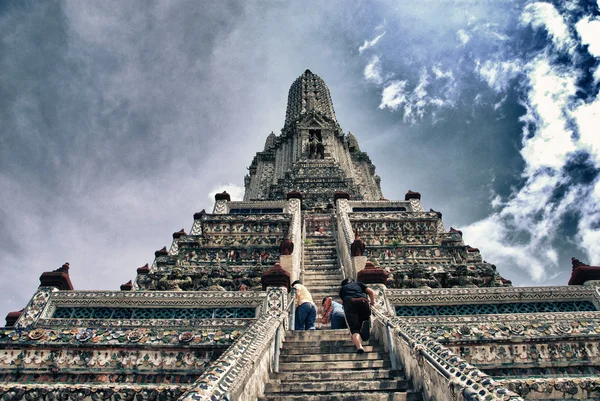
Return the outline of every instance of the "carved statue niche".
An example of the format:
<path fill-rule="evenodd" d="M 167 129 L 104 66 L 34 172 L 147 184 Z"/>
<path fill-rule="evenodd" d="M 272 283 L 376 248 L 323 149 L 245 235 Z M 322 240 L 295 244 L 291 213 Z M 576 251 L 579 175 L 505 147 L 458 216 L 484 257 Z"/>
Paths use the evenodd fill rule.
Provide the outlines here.
<path fill-rule="evenodd" d="M 324 159 L 324 145 L 322 139 L 321 130 L 315 129 L 311 129 L 309 132 L 309 141 L 308 145 L 309 151 L 309 159 Z"/>
<path fill-rule="evenodd" d="M 283 255 L 290 255 L 292 254 L 294 249 L 294 245 L 292 241 L 290 240 L 288 235 L 286 235 L 285 239 L 282 240 L 280 244 L 280 254 Z"/>
<path fill-rule="evenodd" d="M 355 239 L 353 243 L 351 245 L 351 256 L 353 257 L 360 256 L 364 256 L 365 249 L 365 245 L 363 241 L 361 240 L 359 235 L 358 232 L 355 232 Z"/>

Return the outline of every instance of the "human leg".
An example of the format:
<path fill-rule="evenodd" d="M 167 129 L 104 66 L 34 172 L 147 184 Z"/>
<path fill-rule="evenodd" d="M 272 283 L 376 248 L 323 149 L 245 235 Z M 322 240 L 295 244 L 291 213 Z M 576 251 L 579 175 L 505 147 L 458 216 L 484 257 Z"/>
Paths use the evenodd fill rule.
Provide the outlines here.
<path fill-rule="evenodd" d="M 345 319 L 350 330 L 353 343 L 357 349 L 357 353 L 363 353 L 364 349 L 362 346 L 360 332 L 360 325 L 361 323 L 359 319 L 360 316 L 356 307 L 356 299 L 346 299 L 343 303 L 345 315 Z"/>
<path fill-rule="evenodd" d="M 307 308 L 307 310 L 306 319 L 304 325 L 304 329 L 307 330 L 315 330 L 315 324 L 317 313 L 316 307 L 310 303 L 305 303 L 311 307 Z"/>
<path fill-rule="evenodd" d="M 331 329 L 343 329 L 347 328 L 345 318 L 343 314 L 332 314 L 331 319 Z"/>
<path fill-rule="evenodd" d="M 307 313 L 307 307 L 311 304 L 307 303 L 304 303 L 296 307 L 295 314 L 295 330 L 305 330 L 305 325 Z"/>
<path fill-rule="evenodd" d="M 358 351 L 356 352 L 361 354 L 364 353 L 364 349 L 361 342 L 361 338 L 360 333 L 355 333 L 351 335 L 351 336 L 353 343 Z"/>
<path fill-rule="evenodd" d="M 371 312 L 370 305 L 366 299 L 355 306 L 359 315 L 360 327 L 360 335 L 363 341 L 368 341 L 370 337 L 371 322 L 370 320 Z"/>

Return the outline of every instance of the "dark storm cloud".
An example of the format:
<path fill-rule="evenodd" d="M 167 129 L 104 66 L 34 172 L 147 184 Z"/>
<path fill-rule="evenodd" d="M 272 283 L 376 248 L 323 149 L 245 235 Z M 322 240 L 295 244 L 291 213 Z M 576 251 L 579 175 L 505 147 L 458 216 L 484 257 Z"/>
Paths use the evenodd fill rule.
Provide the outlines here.
<path fill-rule="evenodd" d="M 152 261 L 153 251 L 169 244 L 171 232 L 191 226 L 193 212 L 213 207 L 209 194 L 226 189 L 239 195 L 245 172 L 255 152 L 262 149 L 267 134 L 283 127 L 288 87 L 307 67 L 322 77 L 330 87 L 338 119 L 344 131 L 352 131 L 378 168 L 386 198 L 400 200 L 408 189 L 421 191 L 425 207 L 443 211 L 445 224 L 468 228 L 464 236 L 517 285 L 567 282 L 561 270 L 575 249 L 600 263 L 600 254 L 589 251 L 598 240 L 597 170 L 600 155 L 588 122 L 597 108 L 598 73 L 592 29 L 598 6 L 575 2 L 538 3 L 531 1 L 423 1 L 363 3 L 321 2 L 266 3 L 262 2 L 108 1 L 98 3 L 66 1 L 2 3 L 0 9 L 0 222 L 3 251 L 0 260 L 8 279 L 0 285 L 5 297 L 5 311 L 22 308 L 33 292 L 40 273 L 69 261 L 75 288 L 114 289 L 135 276 L 135 268 Z M 540 235 L 557 227 L 568 239 Z M 578 153 L 591 155 L 578 163 Z"/>

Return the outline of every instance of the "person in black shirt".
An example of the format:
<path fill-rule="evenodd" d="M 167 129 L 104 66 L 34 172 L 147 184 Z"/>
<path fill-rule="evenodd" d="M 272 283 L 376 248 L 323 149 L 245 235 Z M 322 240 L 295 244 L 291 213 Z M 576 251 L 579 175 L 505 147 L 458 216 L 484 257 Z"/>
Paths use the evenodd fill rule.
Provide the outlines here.
<path fill-rule="evenodd" d="M 367 341 L 370 336 L 370 329 L 371 325 L 370 318 L 371 312 L 370 305 L 374 305 L 374 292 L 370 289 L 360 282 L 355 282 L 352 278 L 347 278 L 342 281 L 339 295 L 342 300 L 347 322 L 351 332 L 351 337 L 359 355 L 365 352 L 360 339 Z"/>

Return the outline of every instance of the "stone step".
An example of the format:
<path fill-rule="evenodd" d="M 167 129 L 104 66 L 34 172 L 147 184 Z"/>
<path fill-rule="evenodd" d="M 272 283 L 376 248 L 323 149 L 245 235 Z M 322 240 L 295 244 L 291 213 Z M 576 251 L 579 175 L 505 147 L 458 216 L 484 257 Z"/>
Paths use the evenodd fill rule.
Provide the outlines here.
<path fill-rule="evenodd" d="M 322 271 L 322 269 L 306 271 L 306 268 L 304 274 L 306 278 L 306 276 L 321 277 L 325 279 L 328 279 L 333 278 L 342 280 L 343 276 L 342 272 L 340 268 L 336 267 L 336 268 L 331 270 L 336 270 L 334 271 L 328 272 Z"/>
<path fill-rule="evenodd" d="M 422 399 L 420 393 L 416 393 L 412 391 L 393 392 L 385 391 L 373 391 L 371 392 L 364 392 L 357 394 L 342 392 L 301 393 L 279 394 L 267 394 L 259 398 L 260 401 L 295 401 L 299 400 L 306 401 L 419 401 Z"/>
<path fill-rule="evenodd" d="M 365 380 L 360 374 L 355 377 L 349 375 L 345 380 L 336 380 L 316 382 L 299 382 L 267 383 L 265 387 L 265 393 L 279 393 L 283 392 L 290 393 L 302 393 L 323 392 L 327 391 L 334 392 L 357 392 L 379 390 L 407 390 L 409 386 L 407 380 L 397 379 Z"/>
<path fill-rule="evenodd" d="M 328 280 L 316 279 L 304 278 L 306 279 L 302 282 L 307 288 L 322 287 L 328 287 L 335 286 L 340 287 L 340 281 L 336 280 Z"/>
<path fill-rule="evenodd" d="M 373 360 L 365 359 L 364 360 L 342 361 L 337 361 L 335 364 L 330 361 L 320 362 L 313 361 L 311 362 L 284 362 L 280 361 L 280 372 L 313 371 L 335 371 L 347 369 L 359 369 L 390 368 L 391 364 L 389 360 L 377 359 Z"/>
<path fill-rule="evenodd" d="M 304 269 L 306 271 L 311 271 L 315 272 L 325 270 L 331 270 L 340 271 L 339 265 L 335 264 L 321 264 L 309 265 L 305 264 Z"/>
<path fill-rule="evenodd" d="M 304 271 L 306 272 L 304 273 L 309 272 L 315 274 L 332 274 L 340 272 L 340 270 L 338 266 L 316 266 L 306 267 L 306 265 Z"/>
<path fill-rule="evenodd" d="M 320 269 L 322 270 L 308 271 L 311 273 L 316 273 L 311 275 L 310 276 L 306 274 L 307 272 L 305 271 L 305 274 L 304 279 L 311 277 L 311 279 L 314 279 L 323 275 L 329 275 L 338 270 L 332 269 Z M 341 278 L 338 282 L 336 279 L 336 282 L 341 283 Z"/>
<path fill-rule="evenodd" d="M 339 329 L 338 331 L 344 334 L 343 337 L 327 339 L 322 341 L 324 346 L 337 347 L 353 347 L 353 344 L 351 340 L 350 333 L 348 329 Z M 315 343 L 313 339 L 309 338 L 297 339 L 290 339 L 286 337 L 286 344 L 284 348 L 291 347 L 296 348 L 309 347 L 314 346 Z M 370 344 L 368 341 L 362 341 L 363 347 Z"/>
<path fill-rule="evenodd" d="M 314 354 L 355 353 L 357 349 L 352 345 L 333 345 L 329 343 L 323 343 L 318 346 L 302 346 L 306 344 L 299 343 L 293 347 L 284 347 L 281 351 L 281 355 L 305 355 Z M 363 347 L 367 353 L 372 352 L 382 353 L 385 352 L 384 348 L 381 346 L 368 345 Z M 347 332 L 347 328 L 343 330 Z"/>
<path fill-rule="evenodd" d="M 340 288 L 340 284 L 333 284 L 335 285 L 317 286 L 307 286 L 308 290 L 312 293 L 328 293 L 332 292 L 335 293 L 339 293 Z"/>
<path fill-rule="evenodd" d="M 288 372 L 272 373 L 271 381 L 276 382 L 308 381 L 329 380 L 347 380 L 348 376 L 354 374 L 350 371 L 338 372 L 327 371 L 329 372 Z M 385 379 L 397 377 L 404 372 L 394 371 L 387 369 L 369 370 L 359 370 L 361 380 L 378 379 Z"/>
<path fill-rule="evenodd" d="M 309 362 L 330 362 L 347 361 L 384 360 L 388 358 L 388 354 L 375 352 L 359 354 L 355 352 L 342 353 L 324 354 L 292 355 L 280 355 L 280 363 L 293 363 L 298 362 L 302 363 Z"/>
<path fill-rule="evenodd" d="M 340 285 L 344 277 L 340 274 L 324 274 L 321 272 L 316 273 L 312 272 L 305 272 L 303 278 L 303 282 L 314 281 L 328 281 Z"/>
<path fill-rule="evenodd" d="M 324 253 L 336 253 L 337 255 L 337 248 L 334 246 L 330 246 L 332 247 L 320 245 L 318 246 L 305 246 L 303 250 L 307 253 L 315 254 Z"/>
<path fill-rule="evenodd" d="M 309 290 L 309 292 L 311 288 L 333 287 L 337 287 L 338 289 L 339 290 L 335 292 L 339 292 L 340 286 L 340 281 L 336 280 L 325 280 L 311 279 L 307 279 L 306 276 L 303 282 L 303 283 Z"/>
<path fill-rule="evenodd" d="M 319 341 L 332 339 L 336 339 L 344 337 L 344 334 L 337 330 L 327 329 L 325 330 L 297 331 L 298 330 L 286 330 L 285 335 L 285 339 L 300 339 L 309 338 L 315 341 Z"/>

